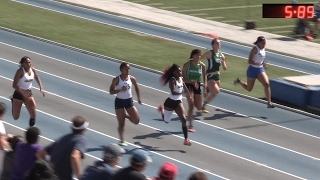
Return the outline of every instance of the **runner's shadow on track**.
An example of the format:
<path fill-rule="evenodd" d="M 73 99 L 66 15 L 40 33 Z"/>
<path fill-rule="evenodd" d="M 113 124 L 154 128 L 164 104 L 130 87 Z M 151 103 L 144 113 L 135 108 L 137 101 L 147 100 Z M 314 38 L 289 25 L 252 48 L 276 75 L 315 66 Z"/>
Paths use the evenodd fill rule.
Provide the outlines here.
<path fill-rule="evenodd" d="M 186 151 L 182 150 L 178 150 L 162 149 L 158 149 L 163 147 L 156 147 L 142 144 L 139 142 L 134 142 L 134 144 L 139 146 L 143 148 L 144 149 L 151 151 L 160 152 L 172 152 L 176 151 L 182 153 L 186 153 Z"/>
<path fill-rule="evenodd" d="M 220 109 L 216 109 L 216 112 L 220 112 L 218 113 L 217 113 L 212 116 L 208 117 L 204 117 L 203 120 L 228 120 L 228 117 L 233 118 L 243 118 L 245 117 L 237 114 L 238 113 L 226 111 Z"/>
<path fill-rule="evenodd" d="M 180 118 L 178 117 L 174 117 L 176 118 L 172 118 L 171 121 L 180 121 Z M 163 121 L 165 123 L 163 119 L 153 119 L 151 120 L 159 121 Z"/>
<path fill-rule="evenodd" d="M 167 132 L 157 130 L 157 132 L 144 135 L 139 135 L 132 138 L 135 139 L 145 139 L 150 138 L 159 139 L 163 139 L 162 136 L 167 136 L 173 134 L 182 134 L 182 131 L 176 132 L 171 132 L 165 131 Z"/>
<path fill-rule="evenodd" d="M 247 116 L 249 117 L 259 119 L 269 119 L 267 117 L 261 116 Z"/>

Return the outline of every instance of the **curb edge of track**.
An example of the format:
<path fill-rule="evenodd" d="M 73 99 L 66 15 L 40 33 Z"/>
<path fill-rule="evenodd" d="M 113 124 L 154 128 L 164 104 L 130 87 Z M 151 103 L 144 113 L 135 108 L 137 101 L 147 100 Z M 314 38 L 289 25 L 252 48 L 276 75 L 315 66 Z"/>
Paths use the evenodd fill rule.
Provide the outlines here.
<path fill-rule="evenodd" d="M 32 35 L 14 30 L 0 26 L 0 30 L 1 30 L 16 34 L 26 37 L 30 38 L 54 45 L 72 50 L 78 52 L 86 54 L 92 56 L 115 62 L 120 63 L 125 62 L 125 61 L 117 59 L 103 55 L 92 52 L 78 48 L 60 43 Z M 228 94 L 251 100 L 261 103 L 265 103 L 266 105 L 266 101 L 261 99 L 249 96 L 232 91 L 221 88 L 221 91 Z M 320 119 L 320 116 L 307 112 L 289 107 L 283 105 L 277 104 L 274 105 L 277 107 L 286 110 L 305 115 L 313 118 Z M 159 71 L 142 66 L 136 64 L 130 63 L 130 65 L 136 68 L 144 70 L 161 75 L 162 73 L 163 72 Z"/>

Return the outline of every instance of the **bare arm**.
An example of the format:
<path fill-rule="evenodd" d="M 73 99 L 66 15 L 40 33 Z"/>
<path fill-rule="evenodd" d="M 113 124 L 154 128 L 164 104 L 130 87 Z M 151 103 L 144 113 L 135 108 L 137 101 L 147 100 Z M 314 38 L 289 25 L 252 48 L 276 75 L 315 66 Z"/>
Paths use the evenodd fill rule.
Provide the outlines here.
<path fill-rule="evenodd" d="M 142 104 L 140 97 L 140 91 L 135 77 L 131 76 L 130 77 L 131 81 L 135 88 L 136 93 L 138 98 L 138 103 L 141 104 Z"/>
<path fill-rule="evenodd" d="M 202 66 L 202 70 L 203 80 L 203 86 L 204 84 L 203 90 L 204 94 L 207 94 L 207 81 L 206 70 L 206 66 L 203 62 Z"/>
<path fill-rule="evenodd" d="M 221 63 L 224 70 L 228 69 L 227 68 L 226 62 L 226 58 L 222 53 L 222 62 Z"/>
<path fill-rule="evenodd" d="M 186 97 L 189 103 L 192 103 L 192 99 L 190 95 L 190 93 L 185 83 L 183 83 L 184 90 L 186 94 Z"/>
<path fill-rule="evenodd" d="M 45 94 L 46 93 L 44 93 L 42 84 L 40 78 L 37 73 L 35 68 L 32 67 L 32 71 L 34 72 L 35 79 L 37 82 L 39 86 L 40 90 L 40 91 L 43 95 L 44 98 Z"/>
<path fill-rule="evenodd" d="M 212 55 L 212 51 L 207 51 L 207 52 L 202 55 L 201 54 L 201 59 L 207 58 L 205 59 L 211 59 Z"/>
<path fill-rule="evenodd" d="M 9 145 L 9 141 L 8 143 L 7 138 L 4 134 L 0 133 L 0 148 L 1 150 L 5 150 Z"/>
<path fill-rule="evenodd" d="M 109 89 L 109 93 L 112 94 L 116 94 L 121 91 L 124 89 L 122 89 L 116 90 L 115 88 L 119 82 L 119 81 L 118 77 L 115 77 L 112 81 L 112 82 Z"/>
<path fill-rule="evenodd" d="M 19 68 L 16 72 L 16 74 L 15 74 L 12 86 L 17 92 L 21 93 L 20 89 L 17 84 L 18 84 L 18 83 L 20 79 L 23 75 L 23 72 L 21 68 Z"/>
<path fill-rule="evenodd" d="M 71 158 L 70 160 L 72 169 L 77 178 L 80 178 L 82 174 L 81 163 L 81 158 L 82 156 L 80 151 L 75 149 L 75 150 L 72 151 L 70 158 Z"/>
<path fill-rule="evenodd" d="M 47 152 L 44 148 L 43 150 L 37 152 L 35 155 L 38 160 L 43 159 L 45 159 L 45 156 L 49 154 Z"/>

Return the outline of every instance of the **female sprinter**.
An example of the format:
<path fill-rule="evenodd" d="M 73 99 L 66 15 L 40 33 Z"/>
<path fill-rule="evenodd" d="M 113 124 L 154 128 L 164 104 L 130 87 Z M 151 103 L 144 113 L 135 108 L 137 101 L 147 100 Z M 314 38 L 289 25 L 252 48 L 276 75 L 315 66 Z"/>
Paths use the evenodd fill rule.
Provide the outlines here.
<path fill-rule="evenodd" d="M 260 35 L 254 43 L 255 45 L 252 49 L 249 56 L 249 61 L 248 59 L 249 66 L 247 70 L 247 82 L 244 82 L 239 79 L 241 78 L 237 78 L 234 82 L 235 85 L 240 84 L 245 89 L 250 92 L 253 88 L 256 79 L 257 79 L 261 82 L 264 87 L 265 93 L 267 100 L 268 104 L 267 105 L 268 108 L 272 108 L 276 107 L 271 103 L 271 93 L 268 76 L 265 72 L 265 68 L 267 68 L 267 65 L 265 61 L 266 54 L 265 51 L 266 41 L 264 37 Z"/>
<path fill-rule="evenodd" d="M 220 73 L 219 69 L 222 64 L 223 69 L 226 70 L 227 68 L 225 55 L 220 51 L 221 44 L 220 40 L 218 38 L 214 38 L 211 43 L 213 49 L 209 51 L 202 55 L 201 58 L 206 58 L 207 62 L 206 66 L 207 66 L 206 72 L 208 87 L 210 92 L 208 96 L 206 98 L 202 108 L 204 112 L 205 111 L 206 111 L 205 105 L 214 99 L 216 95 L 220 92 Z"/>
<path fill-rule="evenodd" d="M 127 144 L 123 136 L 124 132 L 125 118 L 129 119 L 133 124 L 139 124 L 140 119 L 138 111 L 134 105 L 132 97 L 132 91 L 131 93 L 132 85 L 133 85 L 137 94 L 139 104 L 142 104 L 140 98 L 140 93 L 136 78 L 130 75 L 130 66 L 128 63 L 125 62 L 121 63 L 120 68 L 121 74 L 113 79 L 109 90 L 110 94 L 116 94 L 115 103 L 115 107 L 116 115 L 118 122 L 118 131 L 120 138 L 120 140 L 119 145 L 126 146 Z M 125 110 L 126 110 L 128 114 L 126 114 Z"/>
<path fill-rule="evenodd" d="M 45 96 L 41 81 L 34 67 L 32 67 L 31 60 L 29 57 L 25 56 L 20 60 L 20 68 L 16 71 L 13 82 L 13 88 L 15 89 L 14 93 L 10 98 L 12 101 L 12 113 L 13 117 L 15 120 L 19 119 L 22 105 L 24 103 L 30 115 L 29 124 L 30 127 L 35 125 L 36 119 L 36 105 L 34 97 L 32 95 L 31 89 L 34 79 L 36 80 L 38 84 L 43 97 Z"/>
<path fill-rule="evenodd" d="M 200 61 L 201 53 L 202 52 L 198 49 L 193 49 L 189 58 L 190 60 L 186 62 L 183 66 L 182 73 L 183 79 L 190 93 L 191 100 L 189 104 L 188 115 L 189 122 L 189 126 L 188 131 L 193 132 L 195 132 L 192 121 L 193 119 L 193 109 L 194 105 L 198 110 L 202 110 L 202 97 L 201 90 L 200 86 L 201 78 L 203 78 L 204 87 L 203 90 L 205 97 L 207 93 L 206 66 L 206 65 Z M 203 111 L 206 112 L 208 111 Z"/>
<path fill-rule="evenodd" d="M 175 111 L 179 117 L 182 123 L 182 128 L 185 140 L 184 141 L 184 145 L 186 145 L 191 146 L 191 142 L 188 138 L 188 133 L 186 119 L 184 111 L 184 107 L 182 103 L 182 100 L 183 88 L 186 92 L 186 96 L 189 102 L 190 100 L 191 102 L 191 98 L 188 90 L 184 82 L 183 82 L 181 70 L 179 66 L 175 64 L 172 65 L 172 66 L 164 70 L 164 74 L 161 76 L 160 81 L 164 87 L 168 82 L 169 84 L 170 92 L 170 96 L 165 100 L 164 105 L 160 105 L 157 110 L 160 111 L 162 115 L 163 120 L 168 124 L 171 119 L 172 114 L 174 109 Z"/>

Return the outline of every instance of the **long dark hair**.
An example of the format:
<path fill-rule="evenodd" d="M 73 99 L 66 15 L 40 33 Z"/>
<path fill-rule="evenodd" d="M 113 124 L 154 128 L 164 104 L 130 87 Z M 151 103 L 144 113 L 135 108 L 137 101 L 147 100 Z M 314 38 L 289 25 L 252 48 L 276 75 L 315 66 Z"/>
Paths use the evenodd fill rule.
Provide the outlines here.
<path fill-rule="evenodd" d="M 160 82 L 164 87 L 174 75 L 173 73 L 174 71 L 179 69 L 181 67 L 176 64 L 174 64 L 170 67 L 166 67 L 168 68 L 164 69 L 163 74 L 160 78 Z"/>
<path fill-rule="evenodd" d="M 264 36 L 259 36 L 255 42 L 252 44 L 256 45 L 260 42 L 264 41 L 265 40 Z"/>
<path fill-rule="evenodd" d="M 19 63 L 19 66 L 22 67 L 22 65 L 27 59 L 31 60 L 30 57 L 26 56 L 22 57 Z"/>

